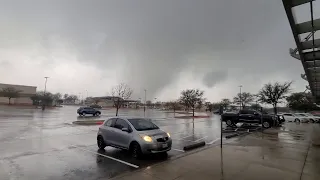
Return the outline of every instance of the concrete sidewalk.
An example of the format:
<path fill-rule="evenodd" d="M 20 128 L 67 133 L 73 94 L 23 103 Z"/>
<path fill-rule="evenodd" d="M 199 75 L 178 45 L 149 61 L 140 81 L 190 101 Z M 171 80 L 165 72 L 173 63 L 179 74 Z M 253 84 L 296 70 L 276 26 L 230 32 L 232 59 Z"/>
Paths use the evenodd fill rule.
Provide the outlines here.
<path fill-rule="evenodd" d="M 319 124 L 306 124 L 299 126 L 292 124 L 294 128 L 283 128 L 266 130 L 263 134 L 259 133 L 254 133 L 240 138 L 229 144 L 224 145 L 221 152 L 220 146 L 211 147 L 205 150 L 173 160 L 168 161 L 114 178 L 116 180 L 174 180 L 193 180 L 197 179 L 201 180 L 224 179 L 229 180 L 233 179 L 252 180 L 278 180 L 282 180 L 286 179 L 291 180 L 313 180 L 320 179 L 320 147 L 312 145 L 311 140 L 313 130 Z"/>

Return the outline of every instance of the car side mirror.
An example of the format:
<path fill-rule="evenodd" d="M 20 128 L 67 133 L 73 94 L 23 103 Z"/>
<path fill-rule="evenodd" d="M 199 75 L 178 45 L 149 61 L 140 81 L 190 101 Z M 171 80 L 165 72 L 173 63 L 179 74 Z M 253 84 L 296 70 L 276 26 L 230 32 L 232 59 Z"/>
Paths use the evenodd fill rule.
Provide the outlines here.
<path fill-rule="evenodd" d="M 130 132 L 128 128 L 122 128 L 122 131 L 130 133 L 128 132 Z"/>

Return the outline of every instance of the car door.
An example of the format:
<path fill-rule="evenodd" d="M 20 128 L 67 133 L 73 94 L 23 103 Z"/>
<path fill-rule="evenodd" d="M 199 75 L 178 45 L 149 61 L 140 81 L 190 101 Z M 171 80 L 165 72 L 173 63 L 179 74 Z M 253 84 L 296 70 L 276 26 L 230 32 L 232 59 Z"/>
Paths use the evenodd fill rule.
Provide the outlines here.
<path fill-rule="evenodd" d="M 106 121 L 103 125 L 103 126 L 100 127 L 102 135 L 104 139 L 107 144 L 113 144 L 114 142 L 114 137 L 115 139 L 114 132 L 114 125 L 117 119 L 118 118 L 110 118 L 110 119 Z"/>
<path fill-rule="evenodd" d="M 89 108 L 89 110 L 90 114 L 94 114 L 96 110 L 93 108 Z"/>
<path fill-rule="evenodd" d="M 249 123 L 252 122 L 252 118 L 253 118 L 251 114 L 250 114 L 248 110 L 241 110 L 239 113 L 239 119 L 241 122 L 245 122 Z"/>
<path fill-rule="evenodd" d="M 294 115 L 289 113 L 287 113 L 283 114 L 283 115 L 285 119 L 285 121 L 288 121 L 286 122 L 290 121 L 294 121 L 295 119 Z"/>
<path fill-rule="evenodd" d="M 84 112 L 87 114 L 91 114 L 90 109 L 91 108 L 87 108 L 87 107 L 83 109 L 83 113 Z"/>
<path fill-rule="evenodd" d="M 114 141 L 115 145 L 125 148 L 128 148 L 131 138 L 131 134 L 130 132 L 122 131 L 123 127 L 124 128 L 130 129 L 129 125 L 124 119 L 118 118 L 115 123 L 114 128 L 114 136 L 115 134 Z"/>
<path fill-rule="evenodd" d="M 249 115 L 250 113 L 252 118 L 250 118 L 251 122 L 254 123 L 261 123 L 261 118 L 262 114 L 261 114 L 256 111 L 251 110 L 250 112 L 249 110 Z"/>

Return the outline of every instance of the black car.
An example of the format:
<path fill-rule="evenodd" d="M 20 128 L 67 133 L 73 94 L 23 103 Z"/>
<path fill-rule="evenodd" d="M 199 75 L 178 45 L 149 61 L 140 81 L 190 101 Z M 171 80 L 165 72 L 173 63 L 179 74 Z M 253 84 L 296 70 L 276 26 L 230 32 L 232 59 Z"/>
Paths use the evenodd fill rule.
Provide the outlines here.
<path fill-rule="evenodd" d="M 95 109 L 96 108 L 88 107 L 80 107 L 77 111 L 77 113 L 81 116 L 85 116 L 87 114 L 92 114 L 93 116 L 97 116 L 101 115 L 101 112 L 100 111 Z"/>
<path fill-rule="evenodd" d="M 271 115 L 265 114 L 261 114 L 260 112 L 252 110 L 241 110 L 237 113 L 223 113 L 221 116 L 221 120 L 226 122 L 227 126 L 233 126 L 240 122 L 252 124 L 263 124 L 261 125 L 265 128 L 269 128 L 274 125 L 278 125 L 278 121 L 276 117 Z"/>

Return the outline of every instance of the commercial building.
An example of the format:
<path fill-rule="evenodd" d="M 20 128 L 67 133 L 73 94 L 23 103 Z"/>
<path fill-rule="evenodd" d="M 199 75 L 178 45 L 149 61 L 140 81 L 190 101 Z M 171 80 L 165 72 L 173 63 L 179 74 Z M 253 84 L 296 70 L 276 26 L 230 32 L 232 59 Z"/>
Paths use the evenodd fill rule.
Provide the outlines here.
<path fill-rule="evenodd" d="M 296 48 L 288 49 L 291 56 L 301 61 L 303 67 L 305 72 L 301 76 L 304 80 L 308 81 L 309 85 L 306 88 L 311 91 L 312 94 L 318 104 L 320 103 L 320 37 L 315 33 L 318 33 L 320 29 L 320 19 L 314 11 L 316 11 L 316 5 L 314 0 L 282 0 L 284 7 L 292 32 L 296 44 Z M 304 11 L 310 13 L 310 18 L 306 21 L 302 22 L 298 21 L 299 18 L 302 19 L 301 13 L 297 13 L 295 13 L 300 10 L 302 13 Z"/>
<path fill-rule="evenodd" d="M 11 87 L 19 91 L 19 97 L 11 99 L 11 104 L 28 105 L 32 105 L 33 101 L 29 98 L 37 93 L 36 92 L 37 87 L 35 86 L 16 85 L 12 84 L 4 84 L 0 83 L 0 89 L 1 91 L 4 87 L 5 88 Z M 6 97 L 0 97 L 0 104 L 8 104 L 8 98 Z"/>

